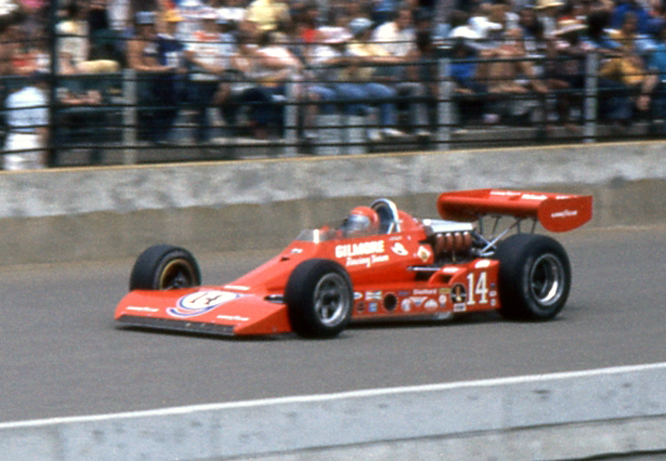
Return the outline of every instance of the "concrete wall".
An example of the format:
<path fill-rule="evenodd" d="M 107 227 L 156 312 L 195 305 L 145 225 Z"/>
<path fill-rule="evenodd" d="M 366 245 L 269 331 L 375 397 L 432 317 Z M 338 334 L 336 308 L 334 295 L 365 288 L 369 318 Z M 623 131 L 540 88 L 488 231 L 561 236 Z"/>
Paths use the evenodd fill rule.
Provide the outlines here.
<path fill-rule="evenodd" d="M 595 213 L 592 226 L 663 223 L 663 210 L 666 203 L 666 179 L 665 145 L 661 143 L 564 146 L 560 147 L 325 157 L 129 167 L 62 169 L 33 172 L 0 172 L 0 221 L 4 230 L 0 242 L 0 260 L 2 264 L 108 258 L 137 255 L 148 245 L 158 242 L 181 244 L 197 252 L 237 249 L 280 248 L 294 238 L 301 229 L 339 221 L 351 207 L 380 196 L 394 198 L 399 206 L 420 217 L 435 217 L 435 198 L 441 191 L 486 187 L 503 187 L 595 194 Z"/>
<path fill-rule="evenodd" d="M 425 386 L 411 387 L 178 408 L 123 414 L 0 424 L 0 460 L 33 459 L 63 460 L 218 459 L 222 457 L 255 457 L 280 460 L 333 459 L 408 459 L 487 460 L 580 459 L 598 455 L 666 451 L 666 363 L 588 371 Z"/>

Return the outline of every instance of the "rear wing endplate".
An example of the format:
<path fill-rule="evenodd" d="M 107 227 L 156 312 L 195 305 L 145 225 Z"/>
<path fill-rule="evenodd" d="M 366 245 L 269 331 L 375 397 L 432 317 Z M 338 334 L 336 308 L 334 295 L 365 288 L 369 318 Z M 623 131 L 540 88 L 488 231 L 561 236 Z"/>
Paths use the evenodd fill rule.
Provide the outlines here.
<path fill-rule="evenodd" d="M 442 219 L 467 222 L 475 221 L 485 216 L 507 215 L 520 219 L 529 219 L 538 220 L 545 229 L 552 232 L 564 232 L 572 230 L 588 222 L 592 216 L 592 196 L 586 195 L 571 195 L 552 193 L 518 191 L 494 189 L 480 189 L 467 191 L 445 192 L 440 195 L 437 204 L 438 211 Z"/>

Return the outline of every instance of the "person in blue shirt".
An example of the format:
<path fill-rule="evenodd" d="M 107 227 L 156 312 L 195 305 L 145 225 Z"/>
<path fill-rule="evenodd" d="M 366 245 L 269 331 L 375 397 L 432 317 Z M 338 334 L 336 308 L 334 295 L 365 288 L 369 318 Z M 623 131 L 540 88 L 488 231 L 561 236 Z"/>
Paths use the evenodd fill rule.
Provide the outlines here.
<path fill-rule="evenodd" d="M 622 83 L 609 78 L 599 77 L 597 81 L 599 93 L 598 115 L 600 119 L 608 120 L 623 126 L 630 124 L 633 111 L 628 87 Z M 597 52 L 600 57 L 600 70 L 606 60 L 622 57 L 622 48 L 620 44 L 610 38 L 606 29 L 610 20 L 609 12 L 601 8 L 589 12 L 587 19 L 587 36 L 584 41 L 589 52 Z"/>
<path fill-rule="evenodd" d="M 653 119 L 665 120 L 666 116 L 666 21 L 659 24 L 655 24 L 654 30 L 655 40 L 654 47 L 648 57 L 648 69 L 655 73 L 659 82 L 654 93 L 653 104 Z M 666 132 L 666 124 L 662 124 L 662 132 Z"/>
<path fill-rule="evenodd" d="M 165 13 L 163 22 L 165 30 L 157 35 L 157 60 L 160 65 L 170 68 L 172 72 L 164 74 L 162 78 L 161 102 L 164 106 L 155 114 L 159 124 L 165 132 L 161 141 L 165 141 L 174 124 L 180 105 L 185 101 L 187 88 L 186 71 L 186 63 L 184 57 L 185 46 L 178 35 L 177 30 L 179 24 L 183 19 L 176 10 L 169 10 Z"/>
<path fill-rule="evenodd" d="M 618 2 L 613 11 L 610 24 L 610 28 L 617 30 L 622 28 L 622 26 L 625 20 L 625 15 L 630 12 L 636 15 L 638 22 L 638 33 L 647 33 L 648 29 L 650 16 L 647 10 L 636 0 L 622 0 Z"/>

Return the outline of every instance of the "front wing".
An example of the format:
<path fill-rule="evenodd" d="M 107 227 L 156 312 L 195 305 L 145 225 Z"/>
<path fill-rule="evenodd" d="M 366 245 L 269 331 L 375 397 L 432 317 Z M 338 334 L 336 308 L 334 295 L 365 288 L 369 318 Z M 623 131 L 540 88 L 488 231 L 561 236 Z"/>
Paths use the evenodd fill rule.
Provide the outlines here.
<path fill-rule="evenodd" d="M 219 287 L 198 287 L 194 289 L 158 291 L 137 290 L 131 292 L 122 299 L 116 310 L 115 319 L 121 325 L 135 327 L 177 331 L 184 331 L 229 336 L 256 335 L 267 335 L 291 332 L 286 307 L 282 302 L 273 302 L 260 295 L 230 291 Z"/>

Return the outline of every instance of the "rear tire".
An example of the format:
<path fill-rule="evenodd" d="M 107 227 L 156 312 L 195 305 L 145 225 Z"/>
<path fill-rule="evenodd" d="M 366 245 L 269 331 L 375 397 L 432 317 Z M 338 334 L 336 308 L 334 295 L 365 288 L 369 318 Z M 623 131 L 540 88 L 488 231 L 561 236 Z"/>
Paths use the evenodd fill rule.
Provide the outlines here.
<path fill-rule="evenodd" d="M 336 336 L 345 329 L 351 319 L 353 303 L 353 294 L 351 281 L 345 269 L 336 262 L 324 259 L 310 259 L 299 264 L 290 275 L 285 291 L 284 297 L 288 310 L 289 320 L 292 328 L 298 335 L 309 338 L 331 338 Z"/>
<path fill-rule="evenodd" d="M 567 300 L 571 284 L 571 269 L 568 256 L 560 243 L 548 236 L 529 234 L 516 234 L 501 242 L 498 246 L 495 256 L 500 262 L 499 275 L 500 314 L 507 319 L 541 321 L 553 319 L 563 308 Z"/>
<path fill-rule="evenodd" d="M 133 267 L 130 277 L 129 290 L 164 290 L 193 287 L 201 284 L 201 277 L 199 265 L 193 255 L 185 249 L 170 245 L 163 244 L 148 247 L 137 259 Z"/>

